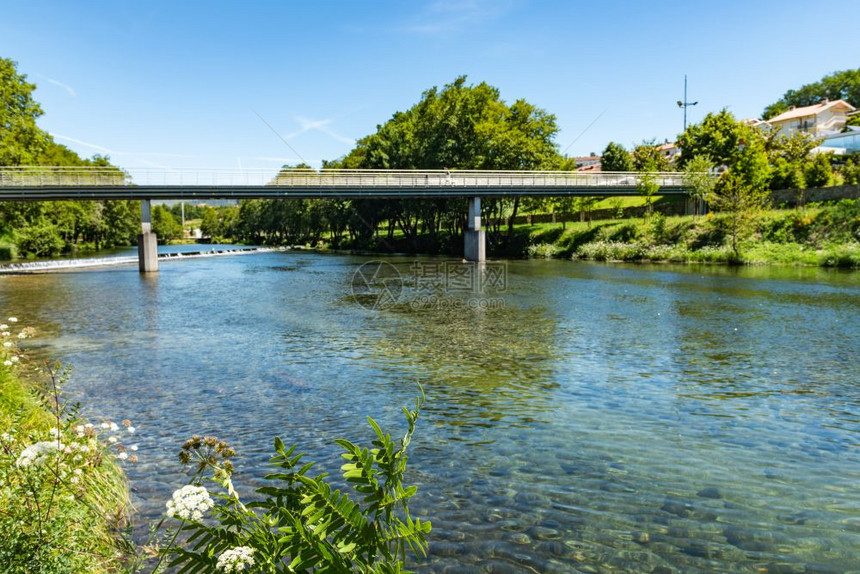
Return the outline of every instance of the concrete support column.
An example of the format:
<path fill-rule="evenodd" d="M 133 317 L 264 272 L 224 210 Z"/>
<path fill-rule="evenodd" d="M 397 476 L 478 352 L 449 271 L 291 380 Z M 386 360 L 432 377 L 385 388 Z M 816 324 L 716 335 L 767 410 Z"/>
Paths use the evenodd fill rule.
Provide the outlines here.
<path fill-rule="evenodd" d="M 486 259 L 486 252 L 485 233 L 481 228 L 481 212 L 480 197 L 468 198 L 468 214 L 467 227 L 464 233 L 464 260 L 471 262 L 484 262 Z"/>
<path fill-rule="evenodd" d="M 157 239 L 156 234 L 152 232 L 151 217 L 151 205 L 150 200 L 141 200 L 142 232 L 138 237 L 139 269 L 141 273 L 158 272 Z"/>

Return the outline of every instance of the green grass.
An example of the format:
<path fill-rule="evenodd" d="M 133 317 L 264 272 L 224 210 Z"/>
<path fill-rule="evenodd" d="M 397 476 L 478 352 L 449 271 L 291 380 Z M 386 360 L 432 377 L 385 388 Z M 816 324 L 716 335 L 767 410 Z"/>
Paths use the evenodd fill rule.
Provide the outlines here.
<path fill-rule="evenodd" d="M 132 505 L 124 471 L 104 446 L 87 460 L 98 463 L 82 463 L 82 480 L 76 484 L 70 483 L 71 473 L 60 480 L 49 465 L 34 475 L 18 468 L 17 460 L 24 448 L 41 440 L 50 440 L 49 429 L 56 427 L 63 429 L 83 422 L 71 420 L 59 421 L 52 409 L 53 396 L 43 390 L 38 382 L 20 377 L 15 368 L 0 364 L 0 431 L 12 436 L 0 441 L 0 510 L 0 564 L 4 564 L 3 572 L 42 572 L 46 574 L 80 572 L 105 573 L 119 571 L 132 550 L 117 528 L 126 522 Z"/>
<path fill-rule="evenodd" d="M 796 265 L 850 268 L 860 269 L 860 200 L 845 200 L 831 205 L 814 205 L 801 209 L 763 211 L 754 216 L 742 234 L 738 257 L 731 248 L 729 218 L 724 214 L 710 214 L 706 216 L 669 216 L 655 215 L 649 218 L 595 221 L 590 223 L 569 222 L 565 225 L 549 223 L 518 226 L 516 231 L 523 239 L 525 256 L 540 258 L 575 258 L 608 261 L 656 261 Z"/>

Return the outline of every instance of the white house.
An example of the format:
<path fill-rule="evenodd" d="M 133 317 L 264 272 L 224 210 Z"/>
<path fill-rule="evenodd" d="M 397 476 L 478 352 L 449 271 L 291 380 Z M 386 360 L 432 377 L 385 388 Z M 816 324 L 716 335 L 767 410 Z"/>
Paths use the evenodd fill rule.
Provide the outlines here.
<path fill-rule="evenodd" d="M 820 138 L 840 132 L 845 128 L 848 114 L 856 111 L 855 108 L 843 100 L 830 101 L 826 100 L 810 106 L 793 108 L 767 121 L 769 124 L 778 130 L 780 134 L 790 136 L 799 131 L 809 133 L 815 137 Z"/>

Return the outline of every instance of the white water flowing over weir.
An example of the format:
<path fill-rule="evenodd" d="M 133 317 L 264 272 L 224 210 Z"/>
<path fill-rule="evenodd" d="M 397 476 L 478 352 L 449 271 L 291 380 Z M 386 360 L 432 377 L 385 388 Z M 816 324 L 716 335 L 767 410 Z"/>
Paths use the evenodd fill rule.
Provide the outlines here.
<path fill-rule="evenodd" d="M 31 274 L 88 269 L 112 266 L 132 265 L 138 263 L 138 256 L 126 256 L 101 257 L 59 260 L 28 261 L 11 263 L 0 265 L 0 275 Z M 269 252 L 283 250 L 283 248 L 238 247 L 236 248 L 214 249 L 183 252 L 162 253 L 158 255 L 159 261 L 174 261 L 188 259 Z"/>

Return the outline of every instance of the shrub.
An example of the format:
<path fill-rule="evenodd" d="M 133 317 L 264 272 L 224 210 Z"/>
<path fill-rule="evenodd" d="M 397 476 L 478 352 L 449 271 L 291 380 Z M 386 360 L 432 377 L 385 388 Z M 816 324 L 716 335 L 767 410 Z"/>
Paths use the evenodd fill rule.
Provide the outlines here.
<path fill-rule="evenodd" d="M 270 461 L 276 471 L 264 477 L 272 484 L 255 490 L 262 498 L 246 504 L 241 501 L 231 482 L 233 450 L 215 437 L 192 437 L 183 447 L 179 457 L 182 462 L 198 464 L 191 484 L 177 491 L 168 505 L 170 515 L 181 523 L 161 558 L 171 557 L 168 567 L 181 567 L 181 572 L 251 570 L 255 572 L 402 572 L 407 548 L 417 555 L 425 555 L 427 546 L 425 535 L 431 531 L 431 523 L 410 517 L 408 502 L 418 489 L 403 483 L 407 459 L 406 451 L 414 431 L 420 403 L 414 411 L 404 410 L 409 428 L 403 439 L 394 441 L 371 418 L 367 419 L 376 435 L 371 448 L 362 448 L 344 439 L 334 441 L 343 449 L 343 480 L 352 486 L 352 493 L 335 489 L 326 481 L 326 474 L 309 476 L 313 463 L 304 463 L 295 446 L 287 448 L 279 437 L 274 440 L 275 455 Z M 202 484 L 203 472 L 213 472 L 209 479 L 220 491 L 212 497 Z M 180 533 L 187 536 L 186 547 L 173 544 Z M 210 508 L 215 521 L 202 518 Z"/>
<path fill-rule="evenodd" d="M 563 248 L 559 246 L 551 243 L 539 243 L 539 244 L 528 245 L 528 255 L 532 258 L 544 258 L 548 259 L 558 257 Z"/>

